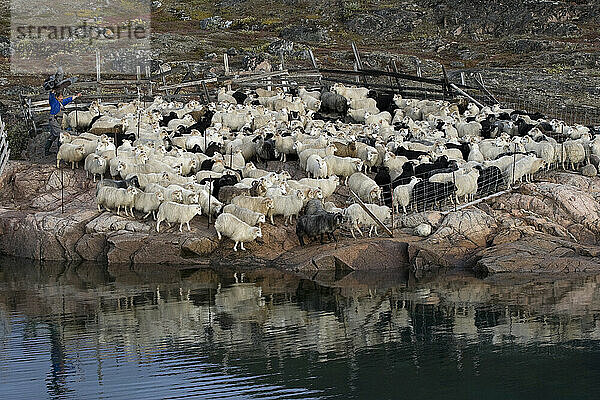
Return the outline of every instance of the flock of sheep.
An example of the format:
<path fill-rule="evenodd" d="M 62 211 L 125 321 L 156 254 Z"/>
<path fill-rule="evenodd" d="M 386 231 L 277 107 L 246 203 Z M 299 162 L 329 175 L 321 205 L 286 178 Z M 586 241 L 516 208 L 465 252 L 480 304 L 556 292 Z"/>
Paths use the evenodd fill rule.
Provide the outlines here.
<path fill-rule="evenodd" d="M 77 135 L 63 131 L 57 157 L 57 168 L 63 159 L 73 167 L 82 160 L 88 174 L 101 177 L 96 190 L 97 207 L 133 216 L 136 209 L 146 218 L 153 214 L 158 232 L 162 222 L 179 224 L 180 232 L 197 214 L 216 216 L 215 227 L 220 240 L 223 234 L 235 242 L 234 249 L 262 236 L 261 225 L 268 220 L 274 225 L 274 216 L 282 216 L 286 225 L 297 218 L 296 232 L 302 245 L 305 237 L 336 240 L 334 232 L 347 222 L 353 237 L 365 227 L 377 234 L 377 223 L 356 203 L 340 209 L 329 199 L 340 185 L 347 185 L 382 222 L 391 217 L 391 208 L 406 213 L 408 207 L 418 211 L 445 203 L 469 202 L 477 195 L 485 195 L 530 178 L 539 170 L 556 166 L 576 168 L 588 162 L 591 154 L 600 155 L 600 137 L 588 127 L 567 125 L 559 120 L 546 120 L 543 116 L 497 106 L 480 108 L 473 103 L 407 99 L 400 96 L 337 84 L 321 91 L 308 91 L 303 88 L 288 93 L 259 89 L 249 92 L 219 90 L 217 103 L 202 105 L 193 100 L 186 104 L 165 101 L 159 97 L 149 104 L 135 102 L 114 106 L 93 103 L 88 111 L 65 114 L 62 128 L 90 131 Z M 257 168 L 260 163 L 276 160 L 286 162 L 296 159 L 307 177 L 294 181 L 288 171 L 273 171 Z M 116 136 L 99 135 L 103 130 Z M 103 178 L 108 172 L 113 179 Z M 560 133 L 560 144 L 555 138 Z"/>

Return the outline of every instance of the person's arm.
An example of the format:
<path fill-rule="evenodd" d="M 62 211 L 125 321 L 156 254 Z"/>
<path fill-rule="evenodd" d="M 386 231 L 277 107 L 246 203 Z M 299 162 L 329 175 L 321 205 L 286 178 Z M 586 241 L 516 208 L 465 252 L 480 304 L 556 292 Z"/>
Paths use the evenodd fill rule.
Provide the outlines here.
<path fill-rule="evenodd" d="M 67 98 L 62 101 L 63 106 L 65 106 L 71 102 L 72 102 L 75 96 L 75 98 L 82 96 L 81 95 L 81 93 L 77 93 L 74 97 L 73 98 L 73 96 Z"/>

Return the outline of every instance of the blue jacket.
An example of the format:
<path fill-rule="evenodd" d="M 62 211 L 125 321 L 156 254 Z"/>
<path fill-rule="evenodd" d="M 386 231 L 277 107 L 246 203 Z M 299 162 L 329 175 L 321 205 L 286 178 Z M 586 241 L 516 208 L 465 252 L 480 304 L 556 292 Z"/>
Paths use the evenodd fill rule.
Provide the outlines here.
<path fill-rule="evenodd" d="M 60 103 L 53 92 L 50 92 L 49 97 L 49 103 L 51 108 L 50 113 L 51 115 L 55 115 L 59 113 L 61 109 L 61 107 Z M 69 98 L 64 98 L 62 101 L 62 105 L 65 106 L 70 103 L 73 99 L 72 97 L 67 97 Z"/>

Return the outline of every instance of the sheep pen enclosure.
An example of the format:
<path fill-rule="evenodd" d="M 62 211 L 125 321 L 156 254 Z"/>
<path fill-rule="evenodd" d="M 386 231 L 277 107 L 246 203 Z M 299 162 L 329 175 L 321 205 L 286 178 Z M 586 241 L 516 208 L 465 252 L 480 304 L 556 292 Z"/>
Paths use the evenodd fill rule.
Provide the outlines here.
<path fill-rule="evenodd" d="M 266 243 L 279 234 L 288 237 L 284 249 L 303 243 L 303 234 L 316 243 L 366 235 L 400 233 L 428 237 L 434 228 L 425 215 L 417 226 L 406 222 L 412 216 L 453 212 L 507 192 L 554 170 L 569 170 L 591 176 L 597 174 L 600 141 L 590 113 L 587 124 L 577 124 L 573 113 L 569 121 L 531 109 L 517 109 L 515 104 L 499 103 L 480 77 L 475 77 L 476 85 L 450 83 L 445 73 L 439 80 L 399 73 L 392 65 L 387 71 L 363 70 L 357 53 L 357 71 L 319 68 L 314 60 L 311 70 L 281 70 L 238 75 L 227 70 L 223 77 L 198 79 L 189 73 L 178 83 L 167 83 L 168 72 L 162 67 L 156 77 L 161 83 L 155 88 L 150 74 L 122 84 L 138 89 L 128 90 L 125 98 L 101 91 L 66 111 L 57 162 L 60 179 L 60 202 L 64 202 L 64 167 L 80 164 L 91 182 L 80 185 L 87 188 L 79 207 L 115 213 L 118 229 L 155 236 L 194 235 L 216 241 L 216 233 L 234 240 L 226 247 L 245 251 L 244 242 Z M 44 110 L 43 104 L 23 98 L 24 114 L 36 130 L 34 115 Z M 228 223 L 215 232 L 213 222 L 219 219 Z M 259 254 L 260 244 L 249 248 Z M 75 173 L 70 179 L 85 179 Z M 113 95 L 115 101 L 101 101 Z"/>

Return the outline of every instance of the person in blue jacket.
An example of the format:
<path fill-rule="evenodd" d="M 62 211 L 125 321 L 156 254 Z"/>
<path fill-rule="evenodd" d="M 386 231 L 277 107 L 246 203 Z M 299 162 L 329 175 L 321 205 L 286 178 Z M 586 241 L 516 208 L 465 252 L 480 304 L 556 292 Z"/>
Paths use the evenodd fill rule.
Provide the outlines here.
<path fill-rule="evenodd" d="M 74 99 L 73 97 L 63 98 L 62 93 L 52 90 L 49 95 L 50 112 L 49 123 L 50 135 L 45 146 L 45 156 L 49 156 L 51 145 L 60 137 L 62 118 L 64 107 Z M 74 97 L 76 98 L 81 96 L 81 93 L 77 93 Z"/>

